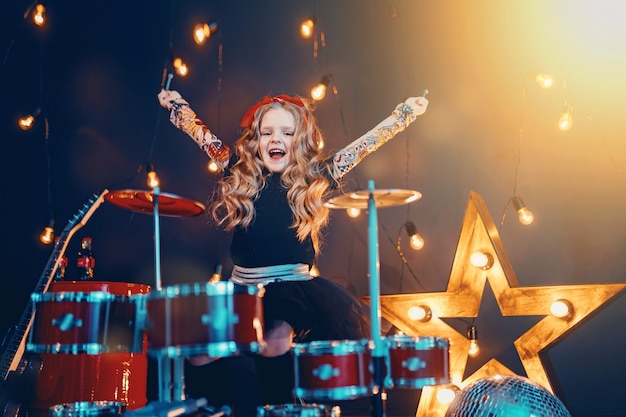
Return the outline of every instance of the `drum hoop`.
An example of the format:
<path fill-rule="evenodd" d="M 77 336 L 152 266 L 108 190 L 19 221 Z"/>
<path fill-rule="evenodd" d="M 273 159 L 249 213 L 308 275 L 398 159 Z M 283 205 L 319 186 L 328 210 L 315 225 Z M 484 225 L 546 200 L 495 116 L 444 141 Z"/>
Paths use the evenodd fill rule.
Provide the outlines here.
<path fill-rule="evenodd" d="M 131 301 L 131 297 L 123 295 L 118 295 L 102 291 L 93 291 L 91 292 L 55 292 L 35 293 L 31 294 L 31 300 L 34 302 L 46 302 L 50 301 L 59 302 L 87 302 L 91 303 L 115 301 Z"/>
<path fill-rule="evenodd" d="M 317 350 L 320 355 L 327 354 L 341 354 L 360 353 L 364 352 L 368 349 L 369 341 L 368 339 L 361 339 L 357 340 L 327 340 L 315 341 L 308 343 L 299 343 L 294 345 L 292 349 L 296 356 L 303 354 L 312 353 Z"/>
<path fill-rule="evenodd" d="M 446 338 L 430 336 L 420 336 L 398 335 L 394 335 L 384 338 L 390 349 L 399 348 L 414 348 L 418 349 L 437 348 L 449 348 L 449 340 Z"/>

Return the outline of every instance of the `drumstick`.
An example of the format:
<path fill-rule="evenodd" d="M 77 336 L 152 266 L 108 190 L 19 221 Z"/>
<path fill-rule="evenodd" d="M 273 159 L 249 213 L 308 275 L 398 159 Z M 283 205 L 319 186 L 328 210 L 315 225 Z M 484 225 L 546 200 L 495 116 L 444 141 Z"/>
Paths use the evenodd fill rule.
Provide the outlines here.
<path fill-rule="evenodd" d="M 170 89 L 170 84 L 173 77 L 173 75 L 172 73 L 168 73 L 165 88 L 166 91 Z"/>
<path fill-rule="evenodd" d="M 423 93 L 421 97 L 426 97 L 426 96 L 429 92 L 429 90 L 428 89 L 424 89 Z"/>

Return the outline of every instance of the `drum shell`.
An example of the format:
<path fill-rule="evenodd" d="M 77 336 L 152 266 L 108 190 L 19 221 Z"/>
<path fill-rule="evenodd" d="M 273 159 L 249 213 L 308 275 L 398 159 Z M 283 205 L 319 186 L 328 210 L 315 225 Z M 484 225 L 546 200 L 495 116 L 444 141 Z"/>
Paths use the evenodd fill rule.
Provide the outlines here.
<path fill-rule="evenodd" d="M 398 335 L 385 337 L 385 344 L 388 350 L 388 372 L 385 379 L 386 388 L 397 388 L 420 389 L 428 385 L 446 384 L 450 382 L 449 361 L 449 344 L 448 339 L 437 337 Z"/>
<path fill-rule="evenodd" d="M 293 348 L 294 358 L 295 380 L 294 395 L 307 400 L 348 400 L 371 394 L 374 378 L 371 368 L 371 352 L 369 340 L 363 339 L 354 341 L 350 340 L 318 341 L 304 344 L 296 344 Z"/>
<path fill-rule="evenodd" d="M 141 352 L 108 352 L 97 354 L 39 353 L 42 363 L 42 367 L 36 381 L 34 398 L 29 405 L 29 416 L 47 416 L 50 408 L 56 405 L 98 401 L 121 402 L 130 410 L 142 407 L 147 403 L 147 376 L 148 372 L 147 339 L 144 331 L 142 335 Z M 81 281 L 52 282 L 47 292 L 79 292 L 102 291 L 121 296 L 142 297 L 150 291 L 150 286 L 139 284 L 120 282 Z"/>
<path fill-rule="evenodd" d="M 263 287 L 238 285 L 230 282 L 221 281 L 216 283 L 200 283 L 182 284 L 164 288 L 160 291 L 151 293 L 146 300 L 147 319 L 146 326 L 149 343 L 149 354 L 153 356 L 174 358 L 207 355 L 217 357 L 236 355 L 242 352 L 259 352 L 265 344 L 263 337 L 263 313 L 262 298 L 264 294 Z"/>

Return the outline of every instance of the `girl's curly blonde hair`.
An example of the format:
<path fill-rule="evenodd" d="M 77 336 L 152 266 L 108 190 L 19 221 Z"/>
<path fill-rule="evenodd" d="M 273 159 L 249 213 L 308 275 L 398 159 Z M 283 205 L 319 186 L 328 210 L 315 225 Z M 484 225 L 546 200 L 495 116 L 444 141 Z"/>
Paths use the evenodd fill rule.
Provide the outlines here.
<path fill-rule="evenodd" d="M 282 108 L 290 112 L 295 119 L 295 129 L 291 151 L 295 160 L 281 173 L 281 185 L 287 190 L 287 198 L 293 214 L 293 227 L 299 240 L 303 241 L 310 236 L 316 253 L 320 250 L 322 242 L 322 229 L 329 221 L 329 210 L 323 203 L 330 186 L 331 177 L 326 164 L 320 153 L 321 133 L 312 112 L 311 103 L 302 98 L 303 106 L 284 101 L 270 103 L 259 108 L 250 126 L 245 128 L 241 137 L 235 142 L 234 147 L 238 160 L 230 169 L 230 174 L 221 178 L 216 189 L 217 195 L 212 200 L 211 214 L 218 225 L 229 231 L 238 226 L 249 227 L 255 216 L 254 201 L 267 183 L 263 172 L 264 166 L 259 154 L 260 125 L 264 115 L 271 109 Z"/>

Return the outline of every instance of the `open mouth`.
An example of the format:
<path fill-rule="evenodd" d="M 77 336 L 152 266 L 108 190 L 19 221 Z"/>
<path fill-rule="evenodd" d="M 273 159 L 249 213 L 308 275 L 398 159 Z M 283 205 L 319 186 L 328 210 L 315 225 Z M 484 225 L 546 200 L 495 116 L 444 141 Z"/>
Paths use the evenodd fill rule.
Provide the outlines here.
<path fill-rule="evenodd" d="M 270 149 L 268 153 L 271 159 L 279 159 L 285 156 L 286 154 L 287 153 L 283 150 L 279 149 Z"/>

